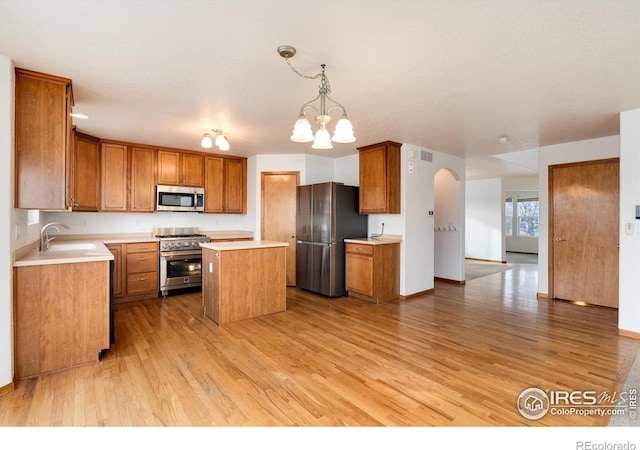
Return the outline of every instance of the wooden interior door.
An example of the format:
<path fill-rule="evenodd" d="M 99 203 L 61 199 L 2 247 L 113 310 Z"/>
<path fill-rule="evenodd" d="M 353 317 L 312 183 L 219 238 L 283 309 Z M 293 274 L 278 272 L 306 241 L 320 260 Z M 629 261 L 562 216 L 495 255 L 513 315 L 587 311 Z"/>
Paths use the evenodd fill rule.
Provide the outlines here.
<path fill-rule="evenodd" d="M 616 308 L 618 307 L 618 264 L 619 222 L 619 158 L 553 166 L 549 166 L 550 202 L 549 238 L 550 253 L 550 283 L 553 298 L 575 301 Z"/>
<path fill-rule="evenodd" d="M 261 240 L 271 240 L 289 243 L 286 253 L 286 274 L 287 286 L 296 286 L 296 189 L 299 183 L 299 172 L 262 172 L 261 179 L 261 203 L 262 207 L 261 222 Z"/>

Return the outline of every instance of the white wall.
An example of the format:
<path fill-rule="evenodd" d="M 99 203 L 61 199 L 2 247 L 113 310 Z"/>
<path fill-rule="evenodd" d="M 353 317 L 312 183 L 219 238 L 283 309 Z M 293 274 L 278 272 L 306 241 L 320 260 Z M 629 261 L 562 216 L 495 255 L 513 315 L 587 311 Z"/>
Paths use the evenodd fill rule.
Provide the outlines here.
<path fill-rule="evenodd" d="M 471 258 L 501 262 L 505 260 L 503 239 L 504 229 L 504 194 L 502 180 L 498 178 L 482 180 L 466 180 L 465 207 L 466 226 L 465 239 L 465 256 Z"/>
<path fill-rule="evenodd" d="M 549 296 L 548 257 L 549 226 L 548 221 L 549 212 L 548 179 L 548 167 L 551 165 L 582 161 L 605 159 L 619 156 L 619 150 L 620 136 L 611 136 L 602 138 L 580 141 L 542 147 L 539 150 L 539 188 L 540 210 L 540 220 L 538 254 L 538 289 L 540 294 Z"/>
<path fill-rule="evenodd" d="M 451 186 L 454 191 L 455 205 L 448 213 L 459 231 L 451 233 L 451 241 L 445 256 L 437 263 L 448 267 L 449 278 L 464 281 L 464 183 L 465 163 L 463 159 L 410 144 L 404 144 L 402 148 L 401 169 L 402 186 L 401 215 L 379 215 L 371 216 L 369 222 L 369 231 L 376 233 L 379 228 L 375 226 L 385 221 L 385 233 L 403 235 L 403 242 L 401 246 L 401 295 L 407 296 L 434 288 L 435 264 L 435 216 L 429 215 L 429 211 L 435 211 L 435 176 L 440 169 L 447 169 L 455 176 L 455 183 Z M 432 152 L 432 162 L 424 161 L 419 158 L 421 151 Z M 409 161 L 414 163 L 414 172 L 409 174 L 407 168 Z"/>
<path fill-rule="evenodd" d="M 336 159 L 335 160 L 335 166 L 334 171 L 335 177 L 335 181 L 350 186 L 359 186 L 359 155 L 356 154 Z"/>
<path fill-rule="evenodd" d="M 619 281 L 619 306 L 618 323 L 619 329 L 636 333 L 640 333 L 640 220 L 635 218 L 635 207 L 640 204 L 640 109 L 621 113 L 620 118 L 620 228 Z M 631 224 L 633 229 L 628 235 L 626 231 L 627 224 Z"/>
<path fill-rule="evenodd" d="M 116 233 L 151 233 L 153 228 L 160 227 L 197 227 L 203 231 L 228 230 L 251 230 L 251 222 L 246 215 L 238 214 L 209 214 L 185 212 L 126 213 L 101 212 L 97 213 L 87 212 L 47 212 L 43 214 L 46 222 L 61 222 L 69 225 L 69 230 L 62 229 L 60 233 L 54 232 L 56 234 L 93 234 Z"/>
<path fill-rule="evenodd" d="M 4 287 L 0 291 L 0 387 L 10 384 L 13 378 L 13 351 L 12 264 L 12 250 L 15 243 L 15 235 L 11 231 L 14 218 L 13 201 L 13 136 L 14 122 L 13 117 L 14 93 L 14 68 L 12 62 L 0 54 L 0 216 L 0 229 L 3 237 L 12 236 L 11 239 L 0 239 L 0 285 Z"/>
<path fill-rule="evenodd" d="M 261 220 L 261 172 L 289 172 L 300 171 L 300 185 L 310 184 L 333 181 L 342 182 L 349 185 L 357 186 L 359 182 L 359 164 L 358 154 L 340 158 L 329 158 L 312 155 L 258 155 L 248 159 L 248 181 L 247 185 L 248 193 L 248 215 L 247 220 L 253 223 L 254 236 L 260 238 Z"/>

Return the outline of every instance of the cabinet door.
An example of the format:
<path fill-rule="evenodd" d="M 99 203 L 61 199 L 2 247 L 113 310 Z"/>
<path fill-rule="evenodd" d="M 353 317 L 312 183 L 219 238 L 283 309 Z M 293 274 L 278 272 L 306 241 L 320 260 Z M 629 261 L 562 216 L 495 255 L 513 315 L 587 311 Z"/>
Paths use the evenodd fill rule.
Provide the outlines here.
<path fill-rule="evenodd" d="M 184 153 L 181 156 L 182 160 L 181 165 L 181 169 L 182 175 L 181 184 L 187 186 L 204 187 L 203 155 Z"/>
<path fill-rule="evenodd" d="M 113 255 L 114 257 L 114 263 L 113 286 L 113 292 L 114 296 L 123 296 L 123 271 L 124 269 L 122 255 L 122 245 L 118 244 L 108 244 L 106 246 Z"/>
<path fill-rule="evenodd" d="M 359 156 L 360 214 L 395 214 L 400 213 L 400 193 L 401 187 L 400 172 L 400 151 L 401 145 L 395 142 L 387 141 L 387 142 L 359 148 Z"/>
<path fill-rule="evenodd" d="M 246 213 L 246 160 L 242 159 L 225 159 L 224 175 L 225 195 L 225 199 L 224 212 L 231 213 Z"/>
<path fill-rule="evenodd" d="M 385 146 L 381 146 L 360 152 L 359 162 L 360 170 L 360 214 L 381 213 L 386 212 L 387 196 L 386 148 Z"/>
<path fill-rule="evenodd" d="M 180 153 L 171 151 L 158 151 L 157 156 L 158 159 L 157 164 L 157 176 L 158 184 L 167 185 L 180 185 Z"/>
<path fill-rule="evenodd" d="M 155 212 L 156 162 L 156 149 L 131 147 L 130 152 L 131 169 L 130 172 L 130 210 L 134 212 Z"/>
<path fill-rule="evenodd" d="M 205 213 L 223 213 L 224 193 L 224 162 L 222 157 L 205 156 Z"/>
<path fill-rule="evenodd" d="M 69 118 L 71 103 L 70 80 L 16 68 L 15 93 L 15 208 L 63 210 L 70 208 L 69 198 L 71 194 L 69 187 L 71 170 L 67 170 L 73 150 L 71 146 L 71 122 Z"/>
<path fill-rule="evenodd" d="M 74 145 L 73 168 L 72 172 L 73 182 L 72 207 L 73 211 L 87 211 L 98 212 L 100 203 L 100 163 L 101 157 L 99 139 L 79 133 L 75 133 L 74 140 Z"/>
<path fill-rule="evenodd" d="M 345 281 L 347 291 L 361 294 L 370 297 L 374 297 L 374 262 L 372 256 L 363 254 L 347 253 L 346 256 Z"/>
<path fill-rule="evenodd" d="M 128 168 L 127 147 L 123 145 L 103 143 L 101 150 L 101 193 L 101 211 L 127 211 L 127 178 Z"/>

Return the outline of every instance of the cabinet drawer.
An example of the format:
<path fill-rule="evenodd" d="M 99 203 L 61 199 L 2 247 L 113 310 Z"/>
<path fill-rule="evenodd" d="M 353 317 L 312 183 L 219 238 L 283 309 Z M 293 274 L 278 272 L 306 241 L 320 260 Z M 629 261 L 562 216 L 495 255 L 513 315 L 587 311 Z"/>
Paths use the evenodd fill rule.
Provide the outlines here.
<path fill-rule="evenodd" d="M 141 242 L 139 243 L 132 243 L 126 245 L 126 249 L 127 253 L 151 252 L 158 252 L 158 242 Z"/>
<path fill-rule="evenodd" d="M 149 272 L 133 274 L 127 274 L 127 294 L 136 294 L 150 292 L 154 292 L 159 290 L 158 275 L 157 271 Z"/>
<path fill-rule="evenodd" d="M 374 254 L 374 250 L 373 245 L 360 244 L 352 243 L 346 243 L 346 252 L 349 253 L 356 253 L 368 255 L 372 255 Z"/>
<path fill-rule="evenodd" d="M 146 252 L 142 253 L 133 253 L 127 254 L 127 273 L 135 273 L 157 271 L 158 267 L 158 254 L 155 252 Z"/>

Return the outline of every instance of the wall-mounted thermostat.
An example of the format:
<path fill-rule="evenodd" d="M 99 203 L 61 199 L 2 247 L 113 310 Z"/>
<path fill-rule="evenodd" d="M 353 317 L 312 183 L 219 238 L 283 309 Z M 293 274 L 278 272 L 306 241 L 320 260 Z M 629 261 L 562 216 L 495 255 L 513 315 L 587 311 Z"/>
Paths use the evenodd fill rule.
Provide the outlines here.
<path fill-rule="evenodd" d="M 635 210 L 635 215 L 636 219 L 640 219 L 640 205 L 636 205 Z"/>

